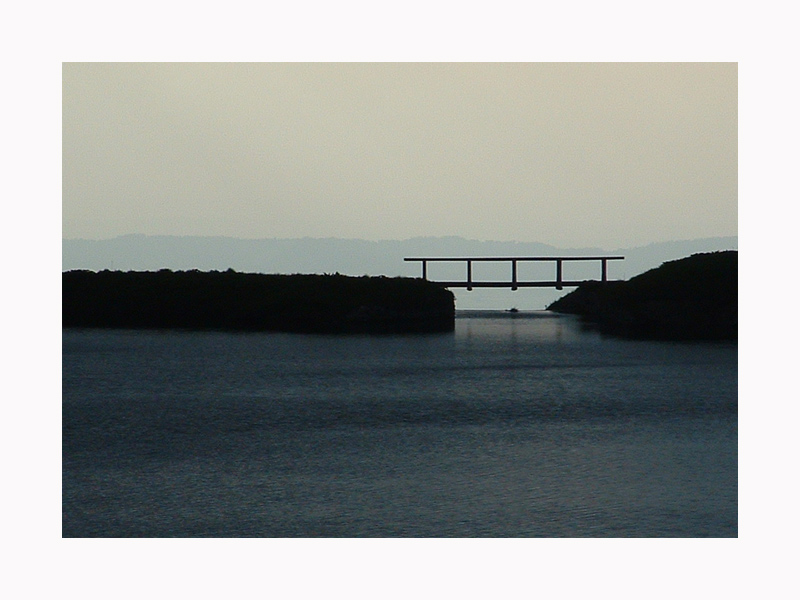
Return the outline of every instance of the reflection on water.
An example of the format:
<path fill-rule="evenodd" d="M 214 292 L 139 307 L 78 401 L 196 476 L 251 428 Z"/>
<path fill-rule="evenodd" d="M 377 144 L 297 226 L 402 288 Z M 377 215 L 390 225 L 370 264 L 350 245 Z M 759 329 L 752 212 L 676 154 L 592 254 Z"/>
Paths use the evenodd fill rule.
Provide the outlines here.
<path fill-rule="evenodd" d="M 737 536 L 737 349 L 735 344 L 687 344 L 623 341 L 583 331 L 575 320 L 545 313 L 473 313 L 459 311 L 453 333 L 413 336 L 329 336 L 249 333 L 64 330 L 63 338 L 63 535 L 71 536 Z"/>
<path fill-rule="evenodd" d="M 456 315 L 457 323 L 457 335 L 469 338 L 475 337 L 482 338 L 492 337 L 516 340 L 519 335 L 528 336 L 534 336 L 539 342 L 558 342 L 564 340 L 564 336 L 577 336 L 581 334 L 580 328 L 575 317 L 566 315 L 560 315 L 546 311 L 520 311 L 516 312 L 506 311 L 457 311 Z"/>

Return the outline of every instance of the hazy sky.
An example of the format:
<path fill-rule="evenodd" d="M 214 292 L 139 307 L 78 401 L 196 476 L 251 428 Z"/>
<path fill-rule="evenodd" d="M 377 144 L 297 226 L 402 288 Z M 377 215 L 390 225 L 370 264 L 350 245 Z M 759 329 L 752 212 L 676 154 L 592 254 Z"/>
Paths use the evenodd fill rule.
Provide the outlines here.
<path fill-rule="evenodd" d="M 563 247 L 597 246 L 610 249 L 661 241 L 737 234 L 737 65 L 733 63 L 289 63 L 271 64 L 67 63 L 63 65 L 63 237 L 102 239 L 124 234 L 224 235 L 247 238 L 332 237 L 383 239 L 453 235 L 485 240 L 539 241 Z"/>

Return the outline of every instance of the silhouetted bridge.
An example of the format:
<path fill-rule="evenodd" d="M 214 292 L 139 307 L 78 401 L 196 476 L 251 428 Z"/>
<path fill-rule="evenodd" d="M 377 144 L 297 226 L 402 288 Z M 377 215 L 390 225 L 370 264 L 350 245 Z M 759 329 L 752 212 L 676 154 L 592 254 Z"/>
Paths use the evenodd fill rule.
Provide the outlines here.
<path fill-rule="evenodd" d="M 415 257 L 405 258 L 405 261 L 422 262 L 422 278 L 427 280 L 427 263 L 432 262 L 466 262 L 466 279 L 455 281 L 433 281 L 445 287 L 465 287 L 468 291 L 478 287 L 491 288 L 510 288 L 516 290 L 521 287 L 554 287 L 559 290 L 565 287 L 576 287 L 585 281 L 569 280 L 563 280 L 563 262 L 572 261 L 601 261 L 601 282 L 608 282 L 607 271 L 607 262 L 613 260 L 625 260 L 622 256 L 562 257 L 463 257 L 457 258 L 429 257 L 419 258 Z M 506 281 L 477 281 L 473 279 L 472 266 L 474 262 L 509 262 L 511 267 L 510 280 Z M 555 276 L 553 280 L 520 281 L 517 276 L 517 265 L 521 262 L 555 262 Z"/>

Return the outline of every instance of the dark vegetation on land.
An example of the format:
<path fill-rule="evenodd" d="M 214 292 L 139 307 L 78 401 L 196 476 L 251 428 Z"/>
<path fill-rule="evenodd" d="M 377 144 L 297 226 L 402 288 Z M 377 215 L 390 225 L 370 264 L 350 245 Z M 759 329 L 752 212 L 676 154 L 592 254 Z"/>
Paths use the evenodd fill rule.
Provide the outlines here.
<path fill-rule="evenodd" d="M 696 254 L 679 260 L 671 261 L 626 281 L 618 282 L 587 282 L 547 307 L 551 311 L 580 315 L 585 322 L 591 323 L 604 332 L 625 337 L 670 340 L 738 340 L 738 251 L 724 251 L 720 252 Z"/>
<path fill-rule="evenodd" d="M 87 271 L 62 272 L 62 327 L 204 329 L 322 333 L 400 333 L 450 331 L 454 328 L 454 295 L 436 284 L 421 279 L 331 275 L 271 275 L 235 272 L 230 270 L 224 272 L 178 271 L 163 270 L 155 272 Z"/>

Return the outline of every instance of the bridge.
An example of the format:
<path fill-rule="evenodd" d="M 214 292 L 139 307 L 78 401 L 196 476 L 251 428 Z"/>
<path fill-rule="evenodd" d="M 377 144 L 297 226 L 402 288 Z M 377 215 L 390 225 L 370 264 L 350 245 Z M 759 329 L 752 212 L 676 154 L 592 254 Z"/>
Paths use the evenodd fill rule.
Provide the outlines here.
<path fill-rule="evenodd" d="M 600 281 L 605 282 L 609 281 L 607 275 L 607 262 L 613 260 L 624 260 L 624 256 L 592 256 L 588 257 L 560 256 L 558 257 L 457 257 L 450 258 L 438 257 L 412 257 L 404 258 L 405 262 L 422 262 L 422 278 L 427 280 L 427 266 L 429 262 L 466 262 L 466 279 L 455 281 L 433 281 L 445 287 L 462 287 L 470 291 L 474 288 L 509 288 L 514 291 L 521 287 L 554 287 L 560 291 L 564 287 L 577 287 L 585 281 L 563 280 L 563 263 L 571 261 L 599 261 L 601 266 Z M 474 262 L 509 262 L 511 267 L 510 280 L 506 281 L 477 281 L 473 279 L 472 266 Z M 555 276 L 553 280 L 520 281 L 517 276 L 517 265 L 521 262 L 555 262 Z"/>

